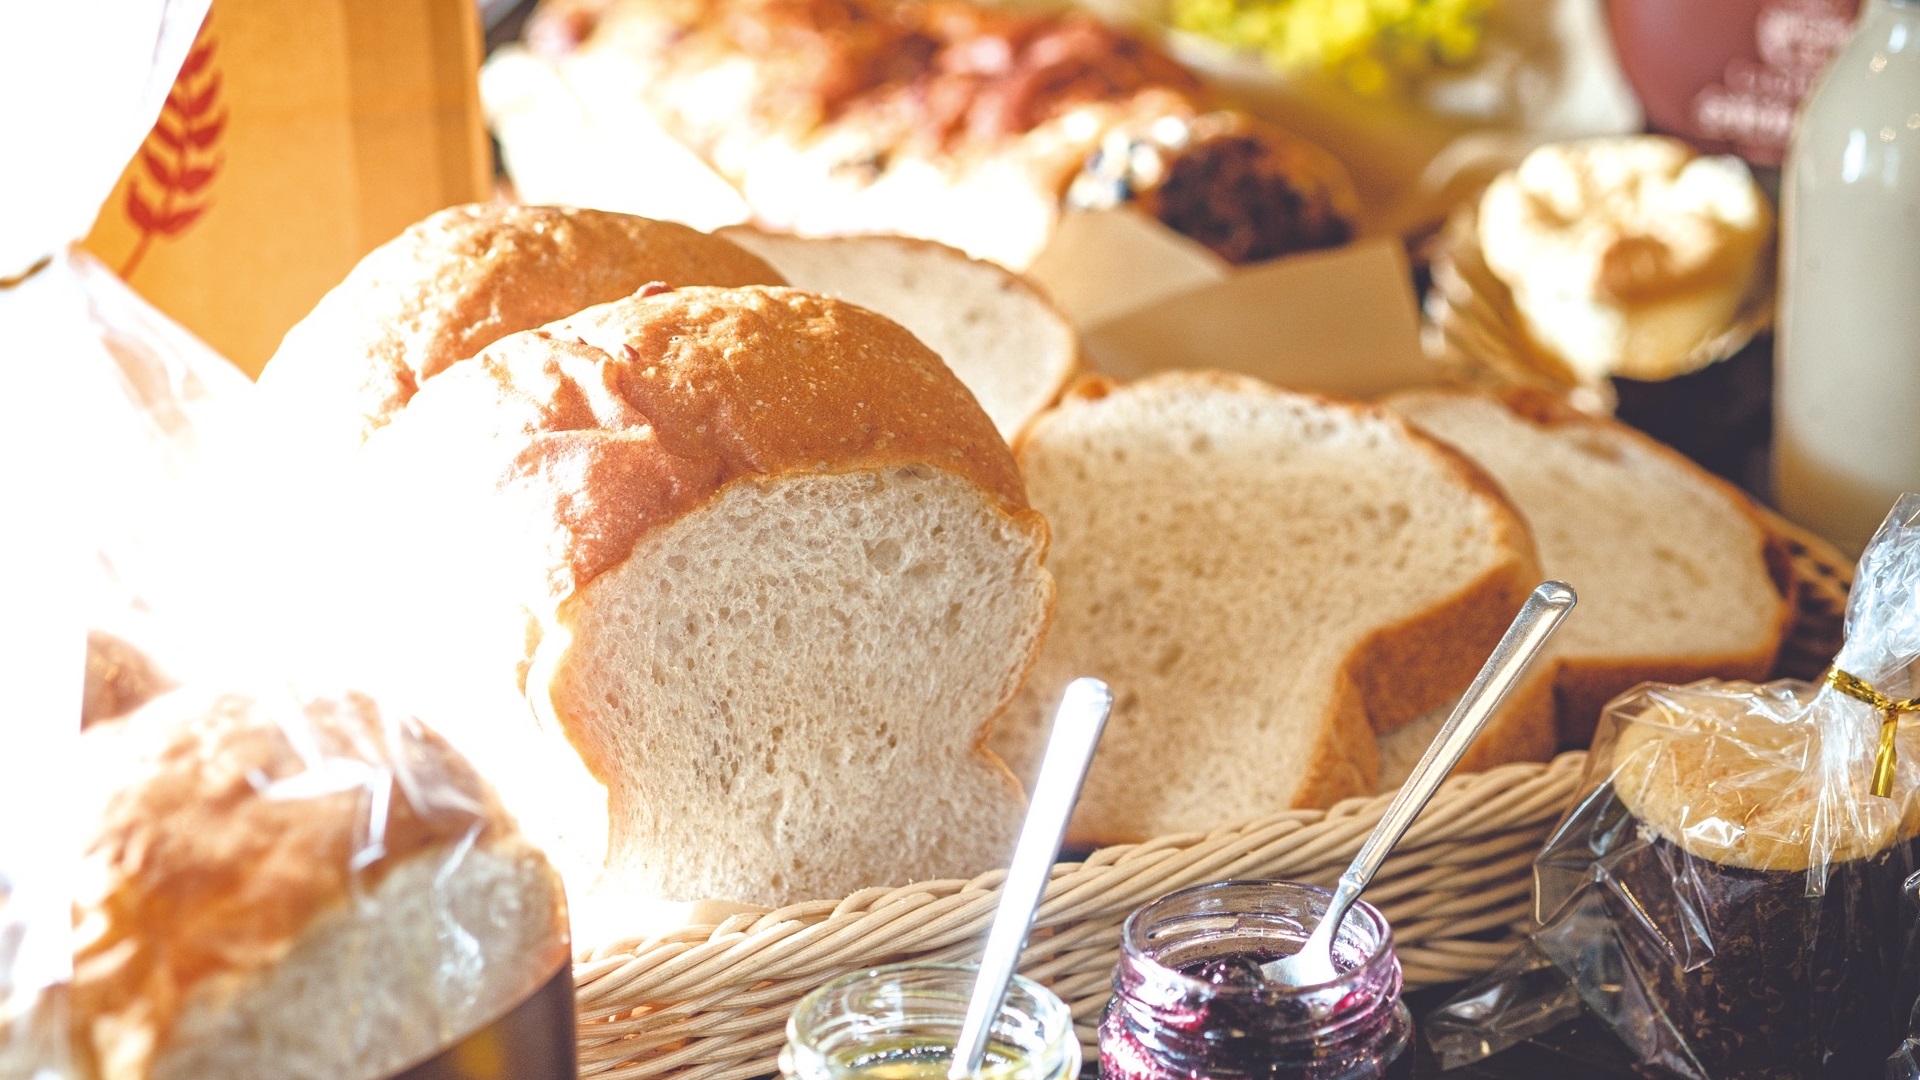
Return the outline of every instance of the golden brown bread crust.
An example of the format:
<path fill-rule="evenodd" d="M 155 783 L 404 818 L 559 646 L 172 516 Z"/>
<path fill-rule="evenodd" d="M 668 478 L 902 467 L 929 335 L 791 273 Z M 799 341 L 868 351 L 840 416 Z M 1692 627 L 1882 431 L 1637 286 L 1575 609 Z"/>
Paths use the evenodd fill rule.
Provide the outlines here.
<path fill-rule="evenodd" d="M 976 401 L 939 358 L 901 326 L 855 305 L 786 288 L 691 288 L 605 303 L 537 330 L 509 336 L 424 388 L 400 422 L 383 433 L 382 451 L 431 462 L 445 453 L 449 431 L 477 434 L 503 456 L 496 482 L 531 500 L 533 527 L 549 535 L 549 596 L 525 598 L 531 603 L 561 602 L 631 554 L 638 539 L 710 500 L 729 484 L 747 477 L 928 465 L 959 475 L 990 493 L 1008 515 L 1042 538 L 1046 525 L 1030 507 L 1011 453 Z"/>
<path fill-rule="evenodd" d="M 429 379 L 502 337 L 632 293 L 655 281 L 671 286 L 785 284 L 764 261 L 729 242 L 677 224 L 594 210 L 473 204 L 448 208 L 417 223 L 371 253 L 290 332 L 262 374 L 259 385 L 290 410 L 314 415 L 352 445 L 390 420 Z"/>
<path fill-rule="evenodd" d="M 94 786 L 82 816 L 85 847 L 83 885 L 76 898 L 73 1002 L 77 1047 L 85 1057 L 110 1054 L 120 1062 L 140 1031 L 153 1034 L 142 1059 L 157 1057 L 192 988 L 219 975 L 257 970 L 283 957 L 313 920 L 409 857 L 477 834 L 482 845 L 498 842 L 515 831 L 484 782 L 437 736 L 415 725 L 383 721 L 374 702 L 361 695 L 268 698 L 188 690 L 176 692 L 127 717 L 95 725 L 82 736 Z M 314 753 L 336 761 L 332 783 L 268 798 L 264 787 L 309 773 Z M 378 849 L 369 846 L 370 799 L 388 796 Z M 384 770 L 401 769 L 420 787 L 402 787 Z M 312 743 L 297 746 L 288 732 L 312 733 Z"/>
<path fill-rule="evenodd" d="M 579 50 L 615 54 L 630 67 L 643 104 L 655 121 L 738 187 L 763 224 L 810 233 L 903 232 L 929 236 L 1020 266 L 1038 250 L 1032 239 L 983 239 L 1003 223 L 929 220 L 907 223 L 895 203 L 945 194 L 901 177 L 938 173 L 956 189 L 979 179 L 1000 193 L 999 205 L 1032 197 L 1017 216 L 1132 202 L 1237 263 L 1347 242 L 1354 233 L 1359 201 L 1340 163 L 1303 140 L 1221 107 L 1196 77 L 1152 43 L 1076 11 L 1041 13 L 949 0 L 548 0 L 528 25 L 533 48 L 555 59 Z M 1015 197 L 994 163 L 1023 175 L 1025 191 Z M 858 193 L 889 190 L 864 206 Z"/>
<path fill-rule="evenodd" d="M 177 684 L 145 652 L 124 638 L 96 628 L 88 630 L 84 690 L 81 717 L 81 727 L 128 714 Z"/>

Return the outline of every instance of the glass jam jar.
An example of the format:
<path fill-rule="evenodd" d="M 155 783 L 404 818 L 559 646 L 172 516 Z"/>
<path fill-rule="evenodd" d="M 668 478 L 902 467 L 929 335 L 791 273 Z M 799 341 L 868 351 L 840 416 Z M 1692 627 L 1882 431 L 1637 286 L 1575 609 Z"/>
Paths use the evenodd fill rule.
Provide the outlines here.
<path fill-rule="evenodd" d="M 964 965 L 899 964 L 853 973 L 823 985 L 800 1001 L 787 1025 L 787 1044 L 778 1060 L 783 1078 L 791 1080 L 945 1080 L 978 968 Z M 1016 975 L 991 1030 L 986 1058 L 976 1076 L 996 1080 L 1071 1080 L 1080 1072 L 1081 1050 L 1068 1007 L 1045 987 Z"/>
<path fill-rule="evenodd" d="M 1257 965 L 1296 951 L 1315 927 L 1331 896 L 1327 889 L 1291 882 L 1233 881 L 1184 889 L 1139 908 L 1125 922 L 1111 1001 L 1098 1029 L 1102 1080 L 1201 1080 L 1248 1077 L 1294 1080 L 1375 1080 L 1407 1049 L 1412 1029 L 1410 1014 L 1401 1000 L 1402 974 L 1386 919 L 1373 906 L 1358 902 L 1345 918 L 1333 948 L 1337 979 L 1305 988 L 1274 985 L 1261 978 Z"/>

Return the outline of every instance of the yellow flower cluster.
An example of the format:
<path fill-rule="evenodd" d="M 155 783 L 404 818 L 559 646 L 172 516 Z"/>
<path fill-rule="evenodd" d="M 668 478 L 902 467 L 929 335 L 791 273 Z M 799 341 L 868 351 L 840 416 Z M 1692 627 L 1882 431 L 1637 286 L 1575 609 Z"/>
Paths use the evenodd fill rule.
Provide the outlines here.
<path fill-rule="evenodd" d="M 1173 26 L 1238 47 L 1258 50 L 1280 71 L 1325 70 L 1336 74 L 1357 91 L 1371 95 L 1386 93 L 1422 72 L 1465 63 L 1478 53 L 1493 0 L 1170 0 Z"/>

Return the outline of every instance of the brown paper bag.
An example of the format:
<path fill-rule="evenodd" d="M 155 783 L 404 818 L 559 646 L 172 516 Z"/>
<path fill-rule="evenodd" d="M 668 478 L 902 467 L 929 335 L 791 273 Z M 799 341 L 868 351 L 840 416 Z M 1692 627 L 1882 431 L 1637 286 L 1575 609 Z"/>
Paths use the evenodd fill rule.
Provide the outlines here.
<path fill-rule="evenodd" d="M 368 251 L 435 209 L 489 197 L 492 162 L 479 111 L 476 77 L 482 38 L 473 0 L 216 0 L 156 125 L 114 190 L 85 245 L 151 301 L 251 374 L 257 374 L 289 328 Z"/>

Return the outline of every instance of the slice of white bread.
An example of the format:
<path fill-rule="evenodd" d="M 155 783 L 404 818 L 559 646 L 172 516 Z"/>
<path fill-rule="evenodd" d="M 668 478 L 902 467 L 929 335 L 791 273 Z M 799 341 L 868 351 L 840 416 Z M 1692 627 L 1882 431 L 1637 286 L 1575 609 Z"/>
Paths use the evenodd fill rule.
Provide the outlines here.
<path fill-rule="evenodd" d="M 1074 843 L 1103 844 L 1213 827 L 1288 807 L 1319 805 L 1374 789 L 1379 767 L 1375 730 L 1390 730 L 1461 693 L 1538 577 L 1526 526 L 1488 478 L 1464 458 L 1380 409 L 1283 391 L 1251 379 L 1214 373 L 1169 373 L 1121 387 L 1090 380 L 1033 423 L 1015 449 L 1032 499 L 1054 530 L 1050 565 L 1060 586 L 1056 621 L 1032 676 L 993 744 L 1020 770 L 1035 766 L 1050 705 L 1068 680 L 1085 674 L 1109 681 L 1117 703 L 1069 832 Z"/>
<path fill-rule="evenodd" d="M 610 825 L 601 892 L 646 901 L 730 900 L 773 905 L 842 895 L 862 887 L 981 872 L 1005 862 L 1023 814 L 1019 784 L 983 742 L 1031 663 L 1051 611 L 1045 524 L 1028 506 L 1009 448 L 969 393 L 930 350 L 897 324 L 848 303 L 784 288 L 691 288 L 604 304 L 539 330 L 511 336 L 429 382 L 360 455 L 370 484 L 386 484 L 393 502 L 368 514 L 391 525 L 380 547 L 428 552 L 369 580 L 403 617 L 395 628 L 412 678 L 432 689 L 521 681 L 534 713 L 607 791 Z M 536 791 L 525 809 L 508 802 L 536 837 L 556 809 Z"/>
<path fill-rule="evenodd" d="M 570 960 L 565 899 L 558 876 L 523 838 L 482 779 L 438 735 L 354 692 L 313 694 L 281 687 L 249 692 L 189 686 L 85 731 L 74 820 L 84 853 L 76 894 L 71 1034 L 78 1075 L 86 1080 L 374 1080 L 394 1074 L 497 1018 L 552 979 Z"/>
<path fill-rule="evenodd" d="M 1747 497 L 1665 446 L 1619 423 L 1587 416 L 1539 393 L 1515 393 L 1504 400 L 1468 391 L 1435 390 L 1395 395 L 1385 403 L 1424 430 L 1457 447 L 1494 476 L 1532 526 L 1545 574 L 1571 583 L 1581 596 L 1579 610 L 1557 633 L 1541 662 L 1555 664 L 1561 739 L 1584 746 L 1606 701 L 1642 681 L 1684 683 L 1707 677 L 1767 679 L 1791 615 L 1769 530 Z"/>
<path fill-rule="evenodd" d="M 1005 437 L 1011 440 L 1034 415 L 1055 401 L 1080 368 L 1077 336 L 1070 322 L 1040 291 L 1012 272 L 936 242 L 892 236 L 805 238 L 735 226 L 719 234 L 760 256 L 796 287 L 850 301 L 884 315 L 906 327 L 942 357 L 974 395 Z"/>
<path fill-rule="evenodd" d="M 261 404 L 276 437 L 312 454 L 349 451 L 395 415 L 424 383 L 500 338 L 633 293 L 646 284 L 726 286 L 785 283 L 763 260 L 727 241 L 675 223 L 600 211 L 557 207 L 468 204 L 437 211 L 371 252 L 292 329 L 260 375 Z"/>

